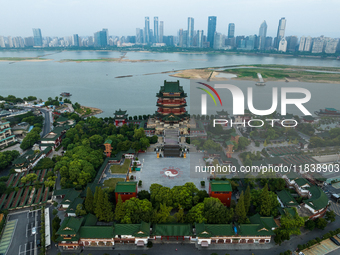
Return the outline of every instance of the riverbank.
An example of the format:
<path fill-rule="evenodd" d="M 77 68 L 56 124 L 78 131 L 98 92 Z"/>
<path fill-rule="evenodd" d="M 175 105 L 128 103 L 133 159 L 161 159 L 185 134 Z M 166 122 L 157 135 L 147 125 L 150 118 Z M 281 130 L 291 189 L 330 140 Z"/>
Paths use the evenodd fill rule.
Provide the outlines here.
<path fill-rule="evenodd" d="M 257 73 L 261 74 L 265 82 L 268 81 L 304 82 L 321 83 L 331 83 L 336 84 L 340 83 L 340 68 L 332 67 L 313 67 L 299 66 L 277 65 L 239 65 L 241 66 L 212 67 L 206 68 L 181 70 L 169 76 L 188 79 L 202 79 L 206 80 L 210 77 L 210 81 L 226 80 L 230 79 L 243 80 L 258 81 Z M 235 77 L 223 77 L 223 74 L 237 75 Z M 220 78 L 218 74 L 222 74 Z"/>
<path fill-rule="evenodd" d="M 21 61 L 30 62 L 40 62 L 51 61 L 54 59 L 45 59 L 33 57 L 26 57 L 22 58 L 14 57 L 0 57 L 0 62 L 23 62 Z"/>
<path fill-rule="evenodd" d="M 94 62 L 127 62 L 131 63 L 142 62 L 166 62 L 169 60 L 161 60 L 149 59 L 145 59 L 133 60 L 125 58 L 100 58 L 96 59 L 63 59 L 57 62 L 63 63 L 66 62 L 74 62 L 78 63 L 87 62 L 93 63 Z"/>
<path fill-rule="evenodd" d="M 103 113 L 103 111 L 101 109 L 92 107 L 85 106 L 81 106 L 79 110 L 78 108 L 76 111 L 80 117 L 86 118 L 92 116 L 97 115 Z"/>

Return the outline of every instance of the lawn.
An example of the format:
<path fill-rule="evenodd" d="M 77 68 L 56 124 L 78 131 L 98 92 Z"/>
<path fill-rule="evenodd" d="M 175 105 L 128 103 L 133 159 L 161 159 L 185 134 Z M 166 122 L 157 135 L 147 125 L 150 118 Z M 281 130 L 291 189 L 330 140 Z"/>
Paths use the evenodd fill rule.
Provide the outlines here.
<path fill-rule="evenodd" d="M 115 189 L 117 183 L 119 182 L 123 182 L 126 180 L 123 178 L 111 178 L 104 181 L 104 187 L 114 188 Z"/>
<path fill-rule="evenodd" d="M 110 167 L 111 173 L 117 173 L 126 174 L 130 165 L 131 161 L 130 159 L 125 159 L 124 164 L 122 165 L 113 165 Z"/>

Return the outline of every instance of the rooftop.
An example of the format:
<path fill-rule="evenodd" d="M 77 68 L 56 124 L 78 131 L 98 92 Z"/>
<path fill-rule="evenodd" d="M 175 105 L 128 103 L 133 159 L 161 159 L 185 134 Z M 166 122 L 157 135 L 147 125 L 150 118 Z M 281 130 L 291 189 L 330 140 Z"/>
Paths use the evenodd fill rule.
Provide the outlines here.
<path fill-rule="evenodd" d="M 120 193 L 129 193 L 136 192 L 137 182 L 118 182 L 116 185 L 115 192 Z"/>

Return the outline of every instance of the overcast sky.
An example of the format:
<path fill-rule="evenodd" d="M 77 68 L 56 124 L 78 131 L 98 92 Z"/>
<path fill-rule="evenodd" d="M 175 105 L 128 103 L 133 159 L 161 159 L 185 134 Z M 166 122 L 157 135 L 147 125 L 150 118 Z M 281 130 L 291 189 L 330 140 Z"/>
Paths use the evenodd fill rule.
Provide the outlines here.
<path fill-rule="evenodd" d="M 243 35 L 258 34 L 260 25 L 264 19 L 268 24 L 267 36 L 276 36 L 278 22 L 281 17 L 285 17 L 287 21 L 286 30 L 286 36 L 293 35 L 340 37 L 339 25 L 340 21 L 340 0 L 213 0 L 174 0 L 168 1 L 154 0 L 46 0 L 0 0 L 0 35 L 9 36 L 32 36 L 32 28 L 41 28 L 43 36 L 68 36 L 76 33 L 82 36 L 90 35 L 103 28 L 108 28 L 110 35 L 135 35 L 136 28 L 143 28 L 145 15 L 150 17 L 150 28 L 153 28 L 153 17 L 158 16 L 160 21 L 164 21 L 164 35 L 176 35 L 179 28 L 187 30 L 187 17 L 194 17 L 195 30 L 203 30 L 206 36 L 208 16 L 217 16 L 217 32 L 227 34 L 228 23 L 236 23 L 235 35 Z"/>

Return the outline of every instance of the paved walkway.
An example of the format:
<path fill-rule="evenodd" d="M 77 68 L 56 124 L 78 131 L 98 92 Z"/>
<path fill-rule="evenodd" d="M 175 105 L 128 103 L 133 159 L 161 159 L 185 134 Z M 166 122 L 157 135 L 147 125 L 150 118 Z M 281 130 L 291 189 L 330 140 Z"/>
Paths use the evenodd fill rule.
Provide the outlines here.
<path fill-rule="evenodd" d="M 317 244 L 309 248 L 302 251 L 305 255 L 323 255 L 336 250 L 339 249 L 339 246 L 338 246 L 331 241 L 330 239 L 326 239 L 319 244 Z"/>

